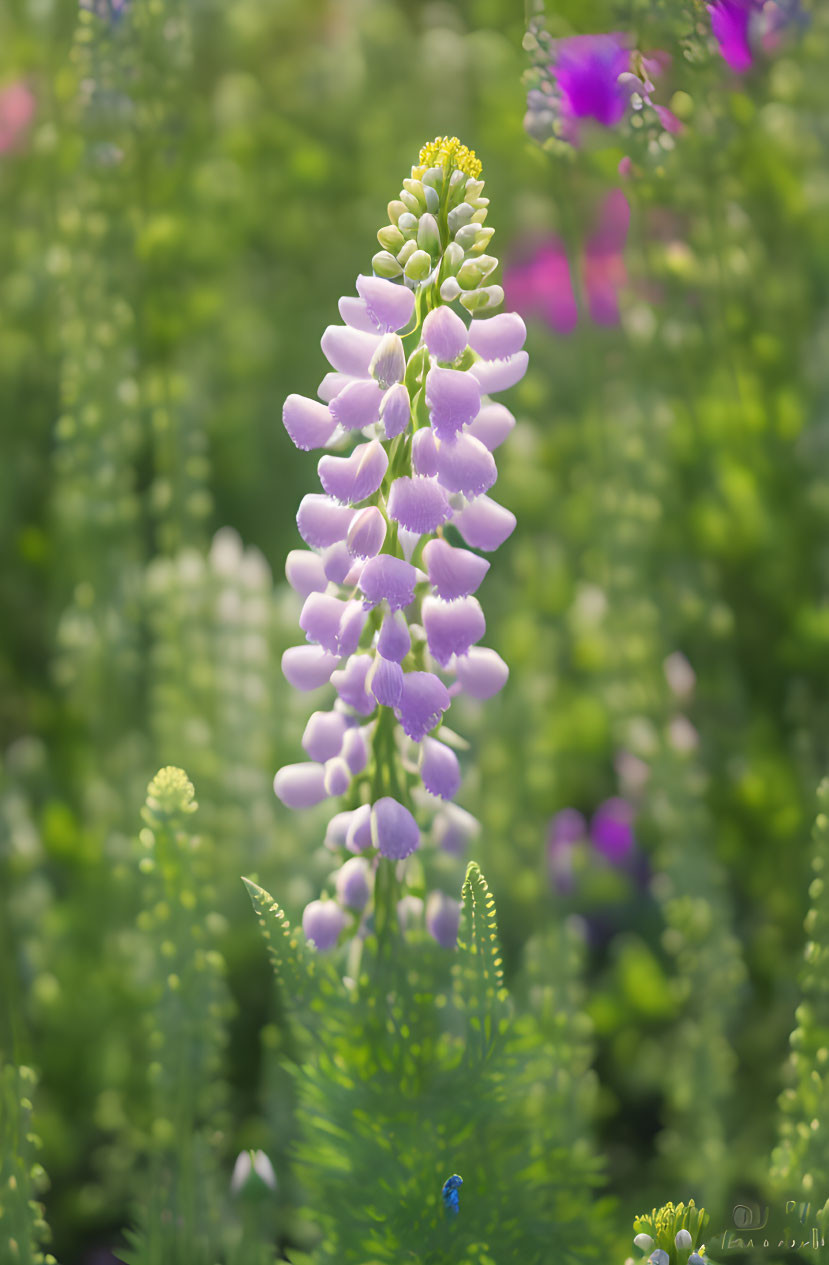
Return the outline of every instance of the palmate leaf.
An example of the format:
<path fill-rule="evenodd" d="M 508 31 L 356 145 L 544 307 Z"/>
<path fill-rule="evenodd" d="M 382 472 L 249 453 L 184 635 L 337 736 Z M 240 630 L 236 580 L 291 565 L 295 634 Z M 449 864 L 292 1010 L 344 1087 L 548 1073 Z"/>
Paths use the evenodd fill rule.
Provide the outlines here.
<path fill-rule="evenodd" d="M 505 1033 L 510 1012 L 509 998 L 503 982 L 503 966 L 498 938 L 494 898 L 477 864 L 470 861 L 462 890 L 462 908 L 458 939 L 458 957 L 454 972 L 454 999 L 458 1010 L 466 1016 L 467 1028 L 467 1060 L 484 1062 L 490 1057 L 499 1036 Z"/>

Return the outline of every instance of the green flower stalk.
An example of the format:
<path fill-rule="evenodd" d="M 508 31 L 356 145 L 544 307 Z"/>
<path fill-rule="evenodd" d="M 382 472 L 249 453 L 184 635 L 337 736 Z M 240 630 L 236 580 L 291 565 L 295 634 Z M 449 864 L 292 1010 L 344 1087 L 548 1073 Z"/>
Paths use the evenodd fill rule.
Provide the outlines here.
<path fill-rule="evenodd" d="M 787 1085 L 780 1099 L 781 1116 L 778 1145 L 772 1157 L 771 1183 L 778 1195 L 808 1201 L 820 1215 L 825 1229 L 829 1227 L 829 1140 L 826 1136 L 826 1123 L 829 1118 L 829 779 L 824 779 L 817 792 L 818 809 L 813 832 L 812 880 L 809 889 L 809 910 L 804 924 L 808 938 L 800 975 L 800 1003 L 795 1013 L 796 1025 L 790 1037 L 791 1052 L 786 1068 Z"/>
<path fill-rule="evenodd" d="M 0 1064 L 0 1246 L 4 1254 L 2 1259 L 10 1265 L 57 1265 L 55 1257 L 42 1249 L 50 1237 L 39 1196 L 48 1185 L 46 1175 L 36 1156 L 41 1142 L 31 1129 L 32 1096 L 38 1080 L 31 1068 Z"/>
<path fill-rule="evenodd" d="M 130 1265 L 211 1265 L 222 1228 L 221 1207 L 225 1183 L 218 1173 L 216 1150 L 223 1137 L 223 1103 L 222 1058 L 228 1003 L 222 959 L 214 946 L 224 922 L 212 911 L 214 896 L 210 886 L 212 865 L 208 843 L 191 832 L 191 820 L 197 809 L 193 787 L 183 770 L 167 766 L 151 781 L 142 813 L 145 825 L 139 836 L 139 867 L 145 883 L 145 906 L 138 923 L 144 942 L 141 962 L 152 1002 L 148 1038 L 152 1117 L 147 1143 L 150 1171 L 144 1199 L 139 1208 L 137 1228 L 131 1235 Z"/>

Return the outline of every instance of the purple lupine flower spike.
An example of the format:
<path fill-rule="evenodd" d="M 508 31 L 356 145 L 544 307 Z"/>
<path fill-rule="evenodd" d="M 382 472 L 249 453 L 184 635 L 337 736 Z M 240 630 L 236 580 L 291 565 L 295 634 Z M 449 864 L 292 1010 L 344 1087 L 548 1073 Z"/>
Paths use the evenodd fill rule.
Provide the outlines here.
<path fill-rule="evenodd" d="M 311 714 L 301 740 L 309 762 L 287 766 L 276 775 L 275 792 L 287 807 L 297 809 L 348 796 L 330 818 L 323 842 L 344 861 L 330 885 L 335 899 L 311 902 L 302 920 L 306 935 L 321 950 L 335 947 L 346 927 L 377 925 L 362 917 L 374 898 L 373 869 L 393 862 L 405 888 L 406 859 L 424 843 L 458 856 L 480 828 L 473 817 L 452 802 L 462 783 L 457 740 L 442 724 L 455 694 L 489 699 L 507 681 L 508 667 L 494 650 L 478 645 L 487 627 L 476 593 L 491 565 L 476 550 L 494 551 L 514 529 L 514 515 L 488 496 L 498 477 L 493 453 L 516 425 L 511 411 L 487 397 L 515 386 L 526 370 L 525 323 L 515 314 L 491 315 L 504 298 L 499 286 L 487 283 L 498 261 L 486 253 L 491 236 L 478 160 L 456 140 L 441 138 L 425 147 L 399 199 L 388 204 L 393 223 L 380 231 L 373 276 L 357 277 L 357 294 L 339 300 L 341 323 L 328 326 L 320 343 L 332 369 L 321 381 L 316 399 L 291 394 L 282 413 L 285 429 L 298 448 L 323 450 L 317 465 L 320 488 L 301 499 L 296 524 L 306 548 L 290 552 L 285 575 L 302 602 L 298 623 L 307 640 L 283 655 L 283 674 L 296 689 L 310 691 L 326 685 L 334 699 Z M 433 891 L 426 914 L 429 933 L 447 949 L 457 941 L 458 902 Z M 449 543 L 442 530 L 451 524 L 469 547 Z"/>

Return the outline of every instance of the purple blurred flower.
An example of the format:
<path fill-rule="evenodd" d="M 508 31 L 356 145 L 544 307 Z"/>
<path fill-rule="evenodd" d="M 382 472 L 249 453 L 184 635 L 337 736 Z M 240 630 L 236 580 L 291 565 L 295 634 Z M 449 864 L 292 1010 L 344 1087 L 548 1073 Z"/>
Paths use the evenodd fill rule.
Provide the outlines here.
<path fill-rule="evenodd" d="M 305 907 L 302 919 L 302 927 L 306 938 L 314 944 L 318 951 L 326 951 L 334 947 L 347 922 L 347 916 L 335 901 L 314 900 Z"/>
<path fill-rule="evenodd" d="M 659 51 L 645 54 L 633 48 L 631 38 L 625 33 L 582 34 L 562 39 L 553 39 L 539 18 L 530 22 L 529 30 L 532 64 L 525 77 L 528 86 L 525 130 L 542 145 L 551 140 L 579 145 L 583 123 L 590 120 L 605 128 L 616 128 L 634 108 L 638 114 L 646 106 L 654 111 L 651 121 L 658 130 L 679 131 L 679 121 L 665 106 L 657 106 L 652 97 L 654 86 L 651 80 L 660 74 L 669 57 Z"/>
<path fill-rule="evenodd" d="M 601 804 L 592 818 L 590 828 L 590 838 L 596 849 L 613 865 L 619 865 L 625 862 L 633 851 L 635 844 L 632 826 L 633 816 L 633 808 L 624 800 L 615 796 Z"/>
<path fill-rule="evenodd" d="M 429 894 L 426 904 L 426 924 L 429 934 L 442 948 L 451 949 L 456 948 L 460 917 L 461 904 L 441 891 L 434 891 Z"/>
<path fill-rule="evenodd" d="M 723 58 L 734 71 L 742 74 L 752 67 L 757 50 L 772 51 L 779 45 L 782 32 L 790 25 L 804 25 L 807 19 L 798 0 L 714 0 L 706 6 L 710 15 L 712 32 Z"/>
<path fill-rule="evenodd" d="M 738 72 L 744 72 L 751 67 L 753 59 L 749 35 L 750 25 L 763 9 L 763 0 L 718 0 L 707 6 L 711 20 L 712 32 L 719 46 L 721 54 L 731 68 Z"/>
<path fill-rule="evenodd" d="M 574 36 L 557 42 L 555 59 L 551 70 L 561 92 L 565 111 L 574 119 L 592 118 L 605 127 L 613 127 L 623 116 L 630 101 L 630 87 L 621 78 L 630 68 L 630 55 L 625 35 L 618 33 Z"/>

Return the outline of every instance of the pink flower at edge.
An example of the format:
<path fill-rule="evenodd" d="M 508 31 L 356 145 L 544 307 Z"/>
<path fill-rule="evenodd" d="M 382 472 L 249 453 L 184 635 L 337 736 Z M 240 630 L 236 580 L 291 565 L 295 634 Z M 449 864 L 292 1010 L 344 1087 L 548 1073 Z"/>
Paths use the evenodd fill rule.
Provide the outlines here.
<path fill-rule="evenodd" d="M 600 213 L 599 227 L 586 246 L 583 267 L 584 283 L 590 316 L 597 325 L 617 325 L 620 319 L 618 295 L 627 280 L 624 252 L 630 221 L 630 205 L 622 190 L 613 190 L 604 199 Z"/>
<path fill-rule="evenodd" d="M 35 95 L 21 78 L 0 91 L 0 153 L 5 153 L 13 149 L 30 125 L 34 116 L 36 103 Z"/>
<path fill-rule="evenodd" d="M 504 288 L 508 306 L 524 315 L 541 319 L 559 334 L 568 334 L 576 327 L 578 316 L 569 263 L 564 245 L 560 238 L 552 236 L 540 244 L 530 259 L 506 269 L 504 275 Z"/>

